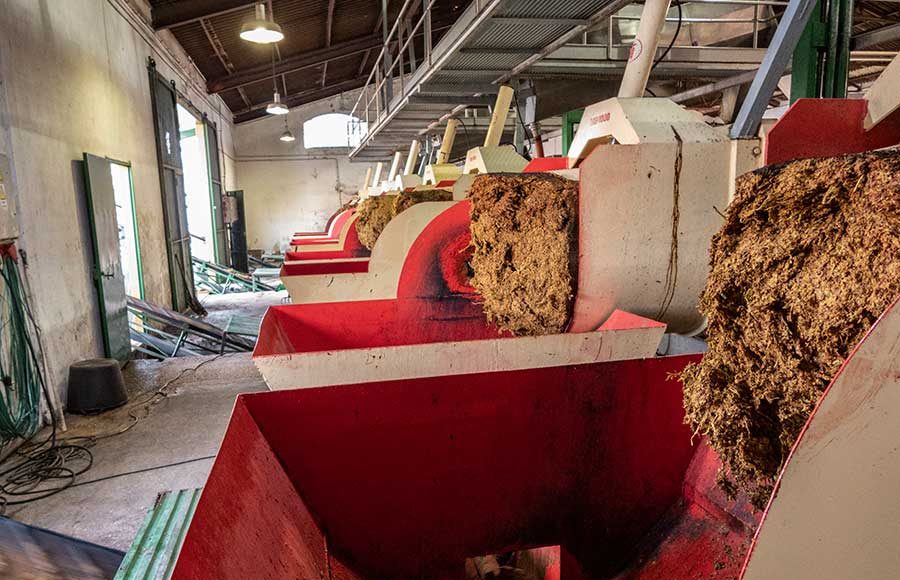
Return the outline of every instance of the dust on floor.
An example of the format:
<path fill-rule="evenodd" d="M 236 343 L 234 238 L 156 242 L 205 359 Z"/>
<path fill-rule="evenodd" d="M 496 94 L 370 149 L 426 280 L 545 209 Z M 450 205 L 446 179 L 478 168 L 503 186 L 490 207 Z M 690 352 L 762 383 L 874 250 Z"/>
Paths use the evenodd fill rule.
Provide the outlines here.
<path fill-rule="evenodd" d="M 236 396 L 242 393 L 262 391 L 267 388 L 247 352 L 222 356 L 186 357 L 161 362 L 146 360 L 130 362 L 123 371 L 130 402 L 118 409 L 92 417 L 67 415 L 68 431 L 59 436 L 89 446 L 94 458 L 94 466 L 76 480 L 73 486 L 53 496 L 21 506 L 11 506 L 6 514 L 16 520 L 112 548 L 126 550 L 160 491 L 203 487 L 226 427 Z M 153 393 L 165 387 L 166 397 L 152 397 Z"/>

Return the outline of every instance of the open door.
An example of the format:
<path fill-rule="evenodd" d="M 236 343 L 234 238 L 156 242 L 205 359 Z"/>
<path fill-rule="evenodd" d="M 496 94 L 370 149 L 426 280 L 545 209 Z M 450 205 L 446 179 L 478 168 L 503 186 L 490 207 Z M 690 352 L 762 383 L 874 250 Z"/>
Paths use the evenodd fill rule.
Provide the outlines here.
<path fill-rule="evenodd" d="M 228 215 L 226 219 L 231 257 L 231 267 L 242 272 L 249 273 L 248 254 L 247 250 L 246 231 L 245 213 L 244 209 L 243 190 L 226 192 L 227 199 Z"/>
<path fill-rule="evenodd" d="M 215 124 L 204 115 L 203 121 L 206 144 L 208 171 L 210 186 L 210 200 L 212 211 L 214 258 L 217 263 L 227 266 L 231 266 L 230 259 L 230 253 L 228 248 L 227 233 L 223 212 L 223 188 L 219 155 L 218 136 Z"/>
<path fill-rule="evenodd" d="M 108 159 L 84 153 L 84 172 L 86 185 L 87 207 L 93 247 L 93 263 L 92 274 L 97 290 L 105 356 L 125 362 L 129 358 L 131 351 L 128 319 L 126 287 L 121 260 L 118 222 L 116 212 L 116 202 L 110 163 Z"/>
<path fill-rule="evenodd" d="M 151 87 L 151 97 L 154 115 L 166 237 L 172 295 L 172 308 L 178 312 L 188 308 L 199 314 L 206 314 L 196 297 L 194 286 L 183 172 L 180 150 L 176 92 L 172 84 L 158 74 L 152 59 L 149 68 Z"/>

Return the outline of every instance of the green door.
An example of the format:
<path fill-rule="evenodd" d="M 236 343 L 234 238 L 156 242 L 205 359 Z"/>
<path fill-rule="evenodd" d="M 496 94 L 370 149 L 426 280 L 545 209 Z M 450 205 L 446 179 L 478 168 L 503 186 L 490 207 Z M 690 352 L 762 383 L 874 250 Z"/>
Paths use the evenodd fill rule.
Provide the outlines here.
<path fill-rule="evenodd" d="M 104 350 L 107 357 L 125 361 L 129 358 L 131 350 L 124 274 L 122 269 L 119 245 L 119 233 L 116 212 L 116 204 L 109 159 L 84 153 L 84 170 L 86 186 L 87 206 L 93 249 L 93 263 L 92 274 L 97 289 L 100 311 Z"/>
<path fill-rule="evenodd" d="M 189 308 L 198 314 L 205 315 L 206 311 L 196 298 L 195 292 L 188 226 L 183 170 L 180 149 L 176 91 L 172 84 L 159 75 L 151 58 L 149 69 L 151 84 L 151 99 L 155 121 L 164 223 L 167 241 L 167 250 L 172 288 L 172 309 L 179 312 Z"/>
<path fill-rule="evenodd" d="M 216 126 L 204 115 L 203 121 L 205 130 L 208 172 L 210 187 L 210 197 L 212 212 L 212 222 L 214 233 L 213 237 L 215 262 L 223 265 L 231 266 L 227 240 L 227 229 L 224 221 L 223 206 L 223 188 L 220 164 L 217 131 Z"/>

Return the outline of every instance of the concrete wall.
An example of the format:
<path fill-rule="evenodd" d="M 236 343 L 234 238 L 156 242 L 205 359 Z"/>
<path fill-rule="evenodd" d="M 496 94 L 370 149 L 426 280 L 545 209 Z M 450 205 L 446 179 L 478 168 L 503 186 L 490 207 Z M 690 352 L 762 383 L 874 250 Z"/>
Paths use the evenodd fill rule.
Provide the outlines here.
<path fill-rule="evenodd" d="M 201 76 L 168 32 L 155 37 L 146 22 L 149 10 L 144 0 L 0 0 L 0 78 L 6 99 L 5 148 L 13 158 L 16 201 L 21 232 L 19 245 L 27 254 L 27 276 L 38 321 L 41 326 L 51 383 L 63 394 L 68 365 L 77 360 L 102 355 L 99 313 L 95 290 L 90 275 L 91 255 L 82 179 L 77 163 L 85 152 L 131 162 L 146 295 L 148 300 L 165 305 L 171 303 L 163 218 L 146 59 L 152 55 L 164 77 L 175 80 L 178 88 L 219 127 L 226 187 L 235 187 L 230 114 L 220 99 L 206 97 Z"/>
<path fill-rule="evenodd" d="M 287 249 L 292 232 L 321 229 L 330 215 L 351 195 L 355 194 L 362 185 L 368 165 L 363 163 L 352 163 L 347 159 L 347 149 L 307 150 L 303 147 L 302 126 L 304 122 L 321 114 L 336 112 L 349 114 L 358 93 L 353 92 L 293 109 L 287 117 L 289 126 L 297 139 L 291 143 L 282 142 L 278 138 L 284 130 L 284 118 L 271 116 L 235 126 L 234 136 L 237 159 L 238 188 L 244 190 L 247 224 L 248 246 L 252 249 Z"/>

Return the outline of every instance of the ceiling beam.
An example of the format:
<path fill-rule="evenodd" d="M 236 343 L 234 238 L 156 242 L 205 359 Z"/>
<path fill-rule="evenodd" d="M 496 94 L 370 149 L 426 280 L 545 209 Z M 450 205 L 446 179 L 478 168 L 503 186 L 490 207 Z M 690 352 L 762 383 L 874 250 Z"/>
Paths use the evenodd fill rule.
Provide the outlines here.
<path fill-rule="evenodd" d="M 326 48 L 330 47 L 332 42 L 332 34 L 335 5 L 335 0 L 329 0 L 327 9 L 326 26 L 326 42 L 325 44 Z M 323 64 L 323 68 L 321 82 L 321 86 L 325 88 L 327 73 L 328 63 L 327 61 Z"/>
<path fill-rule="evenodd" d="M 470 96 L 477 93 L 486 94 L 497 94 L 499 86 L 491 83 L 463 80 L 456 82 L 429 81 L 422 84 L 422 92 L 434 94 L 464 96 Z"/>
<path fill-rule="evenodd" d="M 288 57 L 276 64 L 275 71 L 276 75 L 288 74 L 297 70 L 318 66 L 330 61 L 373 50 L 380 50 L 383 45 L 381 37 L 377 35 L 371 35 L 333 44 L 329 47 L 307 51 L 298 55 Z M 208 80 L 207 85 L 207 91 L 212 94 L 254 83 L 272 77 L 272 68 L 270 63 L 266 63 L 236 71 L 232 74 Z M 449 28 L 451 23 L 441 21 L 433 22 L 433 32 L 438 32 Z M 392 50 L 396 48 L 398 44 L 395 38 L 392 42 Z M 420 37 L 421 31 L 415 35 Z"/>
<path fill-rule="evenodd" d="M 329 85 L 325 87 L 303 92 L 288 96 L 284 99 L 284 103 L 290 108 L 299 106 L 322 99 L 334 96 L 344 92 L 360 88 L 366 83 L 366 77 L 358 77 L 356 78 L 347 80 Z M 261 104 L 248 111 L 237 114 L 234 118 L 234 123 L 240 123 L 268 116 L 265 109 L 266 104 Z"/>
<path fill-rule="evenodd" d="M 675 103 L 684 103 L 696 98 L 712 94 L 721 92 L 726 89 L 751 83 L 757 74 L 757 70 L 751 70 L 708 84 L 674 94 L 667 97 Z"/>
<path fill-rule="evenodd" d="M 552 25 L 569 26 L 573 27 L 578 26 L 589 26 L 591 21 L 587 19 L 576 19 L 564 17 L 503 17 L 497 16 L 490 19 L 492 24 L 516 25 Z"/>
<path fill-rule="evenodd" d="M 234 67 L 221 43 L 211 22 L 202 18 L 199 22 L 218 59 L 228 73 L 234 72 Z M 249 109 L 251 107 L 251 103 L 244 90 L 239 87 L 237 91 L 243 102 L 245 107 Z"/>
<path fill-rule="evenodd" d="M 900 22 L 871 31 L 859 34 L 853 37 L 851 41 L 853 50 L 861 50 L 887 42 L 894 41 L 900 39 Z"/>
<path fill-rule="evenodd" d="M 255 5 L 255 1 L 241 0 L 190 0 L 164 4 L 151 8 L 151 17 L 153 29 L 158 31 L 183 25 L 216 15 L 242 9 Z"/>
<path fill-rule="evenodd" d="M 284 59 L 275 65 L 275 74 L 286 74 L 298 70 L 318 66 L 329 61 L 364 52 L 382 46 L 382 40 L 375 36 L 358 37 L 350 41 L 333 44 L 329 47 L 308 51 L 301 54 Z M 232 74 L 208 80 L 207 89 L 210 95 L 270 78 L 273 73 L 271 64 L 268 63 L 236 71 Z"/>
<path fill-rule="evenodd" d="M 459 96 L 423 94 L 418 94 L 409 96 L 409 103 L 414 104 L 420 103 L 423 104 L 446 105 L 444 104 L 456 105 L 479 106 L 488 106 L 493 105 L 496 99 L 493 95 L 483 96 L 478 97 L 472 96 Z"/>

